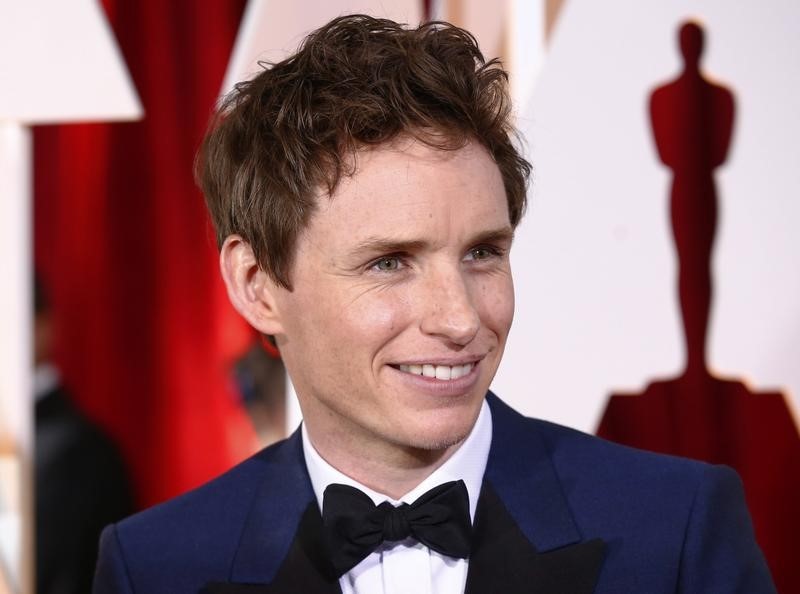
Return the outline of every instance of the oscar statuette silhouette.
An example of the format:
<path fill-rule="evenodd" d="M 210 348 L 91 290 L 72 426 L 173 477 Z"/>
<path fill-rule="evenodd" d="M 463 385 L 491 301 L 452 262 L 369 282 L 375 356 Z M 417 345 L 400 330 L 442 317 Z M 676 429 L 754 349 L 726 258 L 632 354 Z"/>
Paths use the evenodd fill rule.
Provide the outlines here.
<path fill-rule="evenodd" d="M 686 22 L 679 29 L 679 40 L 685 68 L 676 79 L 655 89 L 650 98 L 650 117 L 660 160 L 673 172 L 670 200 L 670 213 L 678 264 L 678 292 L 684 332 L 686 359 L 684 370 L 678 377 L 650 382 L 643 394 L 614 394 L 610 398 L 598 429 L 599 436 L 639 448 L 733 466 L 742 478 L 757 537 L 780 592 L 800 592 L 800 568 L 795 541 L 800 530 L 800 437 L 782 393 L 752 393 L 741 380 L 716 378 L 709 370 L 705 354 L 712 300 L 711 255 L 717 223 L 718 200 L 713 171 L 725 161 L 731 141 L 734 118 L 734 97 L 731 91 L 706 79 L 700 68 L 704 31 L 697 23 Z"/>

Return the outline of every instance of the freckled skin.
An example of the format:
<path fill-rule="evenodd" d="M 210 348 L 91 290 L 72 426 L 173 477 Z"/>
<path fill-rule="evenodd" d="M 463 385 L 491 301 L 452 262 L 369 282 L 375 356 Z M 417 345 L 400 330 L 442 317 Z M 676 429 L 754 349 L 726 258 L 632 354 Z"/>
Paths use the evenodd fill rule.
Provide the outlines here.
<path fill-rule="evenodd" d="M 511 231 L 505 194 L 500 171 L 482 147 L 472 143 L 456 151 L 440 151 L 407 139 L 360 154 L 355 175 L 343 180 L 332 197 L 322 197 L 316 213 L 299 238 L 291 275 L 294 291 L 275 288 L 275 299 L 283 330 L 276 338 L 298 395 L 310 438 L 323 457 L 348 475 L 385 493 L 400 495 L 416 485 L 447 458 L 472 429 L 485 394 L 499 364 L 513 316 L 514 296 L 508 253 Z M 411 361 L 449 360 L 458 357 L 479 359 L 476 381 L 464 393 L 442 396 L 416 389 L 398 369 L 399 364 Z M 413 242 L 400 254 L 360 248 L 375 240 Z M 475 245 L 478 235 L 505 228 L 507 237 Z"/>

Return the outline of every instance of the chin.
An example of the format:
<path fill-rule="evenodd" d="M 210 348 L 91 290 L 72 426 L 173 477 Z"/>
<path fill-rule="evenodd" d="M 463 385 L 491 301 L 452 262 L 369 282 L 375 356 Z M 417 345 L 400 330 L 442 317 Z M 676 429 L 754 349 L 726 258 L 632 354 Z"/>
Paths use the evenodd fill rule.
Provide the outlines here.
<path fill-rule="evenodd" d="M 460 411 L 456 415 L 441 411 L 433 412 L 428 422 L 421 422 L 419 418 L 404 432 L 405 436 L 401 440 L 403 444 L 414 449 L 426 451 L 441 451 L 461 443 L 470 433 L 477 419 L 480 406 L 473 412 Z"/>
<path fill-rule="evenodd" d="M 469 434 L 469 430 L 463 433 L 457 434 L 444 435 L 433 437 L 426 441 L 415 445 L 415 449 L 434 452 L 446 450 L 463 442 Z"/>

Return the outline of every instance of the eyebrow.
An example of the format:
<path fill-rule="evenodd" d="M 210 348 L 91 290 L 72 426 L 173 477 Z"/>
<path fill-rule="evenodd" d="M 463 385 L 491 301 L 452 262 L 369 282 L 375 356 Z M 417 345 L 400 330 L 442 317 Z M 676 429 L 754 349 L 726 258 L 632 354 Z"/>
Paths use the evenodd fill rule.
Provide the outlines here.
<path fill-rule="evenodd" d="M 488 243 L 509 243 L 513 242 L 514 234 L 514 229 L 510 226 L 506 226 L 501 228 L 483 232 L 474 237 L 469 243 L 473 244 Z"/>
<path fill-rule="evenodd" d="M 369 253 L 397 253 L 418 251 L 428 246 L 430 242 L 424 240 L 398 239 L 375 237 L 370 237 L 358 243 L 350 252 L 351 256 L 356 256 Z M 514 231 L 509 225 L 501 228 L 484 231 L 473 236 L 467 243 L 473 245 L 484 243 L 509 243 L 513 242 Z"/>

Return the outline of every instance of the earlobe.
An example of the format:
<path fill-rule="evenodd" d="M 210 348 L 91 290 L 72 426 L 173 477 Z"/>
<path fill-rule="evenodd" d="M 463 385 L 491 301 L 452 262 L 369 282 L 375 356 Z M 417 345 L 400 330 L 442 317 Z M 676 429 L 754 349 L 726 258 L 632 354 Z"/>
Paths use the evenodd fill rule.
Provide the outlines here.
<path fill-rule="evenodd" d="M 275 300 L 275 293 L 278 289 L 267 273 L 260 267 L 251 246 L 239 235 L 231 235 L 225 239 L 220 251 L 220 267 L 222 276 L 226 286 L 229 298 L 235 309 L 256 329 L 265 334 L 272 335 L 281 334 L 283 330 Z"/>

